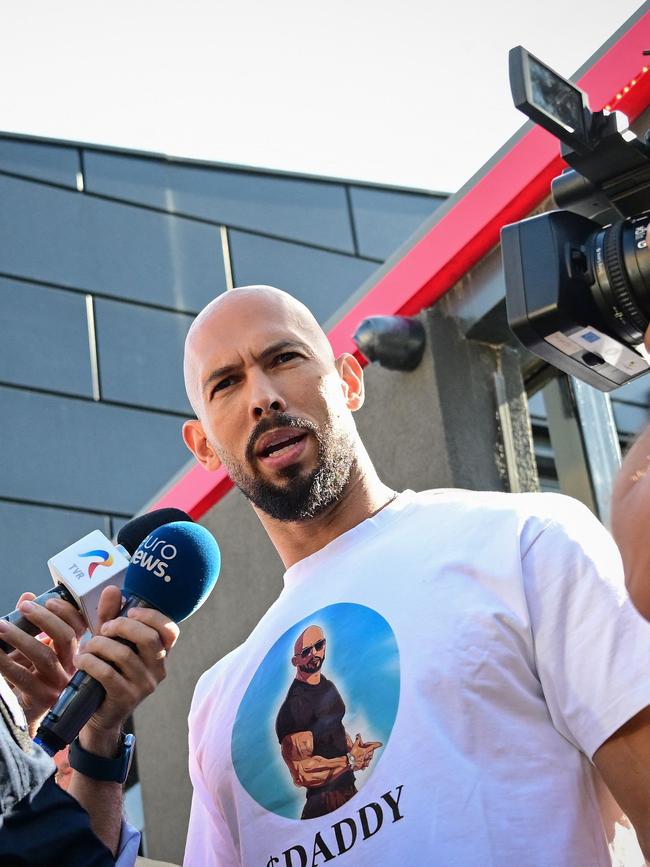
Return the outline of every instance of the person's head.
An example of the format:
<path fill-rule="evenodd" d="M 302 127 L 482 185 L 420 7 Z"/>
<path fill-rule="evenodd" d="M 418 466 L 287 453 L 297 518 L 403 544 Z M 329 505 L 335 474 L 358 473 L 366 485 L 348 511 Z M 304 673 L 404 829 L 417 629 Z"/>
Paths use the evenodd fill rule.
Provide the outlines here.
<path fill-rule="evenodd" d="M 360 365 L 350 353 L 335 360 L 329 341 L 309 310 L 289 294 L 270 287 L 256 286 L 236 289 L 219 296 L 196 317 L 186 338 L 184 372 L 188 397 L 198 418 L 184 424 L 183 435 L 188 447 L 207 470 L 217 470 L 222 464 L 236 484 L 257 508 L 281 521 L 302 521 L 320 514 L 340 498 L 355 466 L 359 442 L 351 413 L 363 404 L 363 383 Z"/>
<path fill-rule="evenodd" d="M 294 654 L 291 661 L 294 666 L 304 675 L 310 676 L 320 671 L 325 659 L 326 649 L 326 639 L 323 630 L 315 624 L 306 628 L 297 639 L 294 646 Z"/>

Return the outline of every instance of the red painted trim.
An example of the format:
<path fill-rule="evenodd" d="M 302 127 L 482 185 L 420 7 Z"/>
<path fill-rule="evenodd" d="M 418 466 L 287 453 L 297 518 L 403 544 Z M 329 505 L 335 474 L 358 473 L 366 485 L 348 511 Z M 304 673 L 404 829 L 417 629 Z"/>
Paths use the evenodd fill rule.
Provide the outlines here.
<path fill-rule="evenodd" d="M 548 195 L 550 182 L 563 166 L 556 139 L 536 126 L 512 146 L 497 164 L 493 166 L 404 255 L 330 331 L 328 336 L 337 355 L 347 351 L 359 355 L 351 338 L 361 320 L 372 315 L 412 315 L 431 305 L 447 291 L 498 243 L 500 227 L 523 218 Z M 577 83 L 589 94 L 591 109 L 598 109 L 616 99 L 617 88 L 623 89 L 635 78 L 637 83 L 614 104 L 633 120 L 650 104 L 650 74 L 641 72 L 644 64 L 643 49 L 650 47 L 650 15 L 649 11 L 627 30 Z M 197 520 L 233 486 L 225 472 L 209 473 L 197 465 L 162 496 L 154 507 L 174 506 L 185 509 Z"/>
<path fill-rule="evenodd" d="M 196 464 L 189 470 L 151 506 L 151 510 L 160 508 L 173 507 L 182 509 L 188 513 L 194 520 L 198 520 L 234 486 L 225 470 L 221 469 L 215 472 L 208 472 L 201 465 Z"/>

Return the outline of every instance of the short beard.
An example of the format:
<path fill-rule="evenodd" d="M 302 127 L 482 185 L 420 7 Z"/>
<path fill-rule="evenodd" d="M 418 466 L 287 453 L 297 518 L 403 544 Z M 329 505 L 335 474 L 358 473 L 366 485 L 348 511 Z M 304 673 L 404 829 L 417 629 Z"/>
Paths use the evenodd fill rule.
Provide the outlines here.
<path fill-rule="evenodd" d="M 305 674 L 313 674 L 320 671 L 324 660 L 320 659 L 314 659 L 312 663 L 308 663 L 307 665 L 300 665 L 299 668 L 300 671 Z"/>
<path fill-rule="evenodd" d="M 294 522 L 312 519 L 323 513 L 340 498 L 349 480 L 355 458 L 353 441 L 345 430 L 335 431 L 330 421 L 320 432 L 312 422 L 278 412 L 274 417 L 261 420 L 252 432 L 246 452 L 247 459 L 251 464 L 255 459 L 255 444 L 265 432 L 278 428 L 291 427 L 300 428 L 312 433 L 317 440 L 319 452 L 317 467 L 305 476 L 300 475 L 301 471 L 298 465 L 287 466 L 281 473 L 287 481 L 286 486 L 279 486 L 268 481 L 247 475 L 240 463 L 225 455 L 220 456 L 233 482 L 253 505 L 274 519 L 285 522 Z"/>

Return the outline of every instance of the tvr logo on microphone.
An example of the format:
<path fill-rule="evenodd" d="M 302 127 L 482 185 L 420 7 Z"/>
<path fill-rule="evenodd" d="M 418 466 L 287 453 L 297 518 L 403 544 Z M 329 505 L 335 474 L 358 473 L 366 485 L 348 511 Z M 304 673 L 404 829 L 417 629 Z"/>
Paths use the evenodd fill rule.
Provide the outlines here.
<path fill-rule="evenodd" d="M 80 580 L 84 579 L 86 575 L 91 579 L 96 568 L 101 566 L 108 567 L 112 566 L 114 562 L 114 558 L 108 551 L 101 549 L 95 549 L 82 553 L 78 553 L 73 557 L 87 557 L 100 558 L 98 561 L 90 563 L 86 569 L 85 565 L 80 566 L 75 560 L 69 565 L 68 571 L 72 573 L 74 577 Z"/>
<path fill-rule="evenodd" d="M 143 568 L 157 577 L 161 577 L 167 583 L 172 580 L 172 576 L 168 574 L 169 562 L 173 560 L 177 555 L 177 548 L 173 544 L 165 542 L 164 539 L 148 536 L 135 553 L 131 562 L 133 564 L 138 564 Z"/>
<path fill-rule="evenodd" d="M 113 556 L 104 550 L 98 549 L 97 550 L 93 550 L 77 555 L 80 557 L 99 557 L 100 561 L 90 563 L 88 567 L 88 576 L 92 577 L 95 570 L 98 566 L 102 566 L 109 567 L 114 563 Z"/>
<path fill-rule="evenodd" d="M 94 530 L 48 560 L 48 565 L 55 584 L 62 584 L 71 594 L 93 633 L 99 622 L 97 613 L 99 598 L 104 587 L 110 584 L 122 588 L 129 560 L 100 530 Z"/>

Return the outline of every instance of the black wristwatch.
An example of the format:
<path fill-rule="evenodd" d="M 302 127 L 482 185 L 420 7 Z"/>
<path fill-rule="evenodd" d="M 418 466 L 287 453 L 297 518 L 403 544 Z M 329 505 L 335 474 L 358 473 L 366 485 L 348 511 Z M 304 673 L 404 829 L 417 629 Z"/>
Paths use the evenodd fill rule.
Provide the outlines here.
<path fill-rule="evenodd" d="M 80 744 L 77 737 L 70 746 L 68 758 L 70 766 L 75 770 L 92 779 L 109 782 L 116 782 L 122 784 L 126 781 L 132 761 L 135 744 L 135 735 L 122 733 L 120 741 L 120 753 L 114 758 L 108 758 L 94 754 L 84 749 Z"/>

